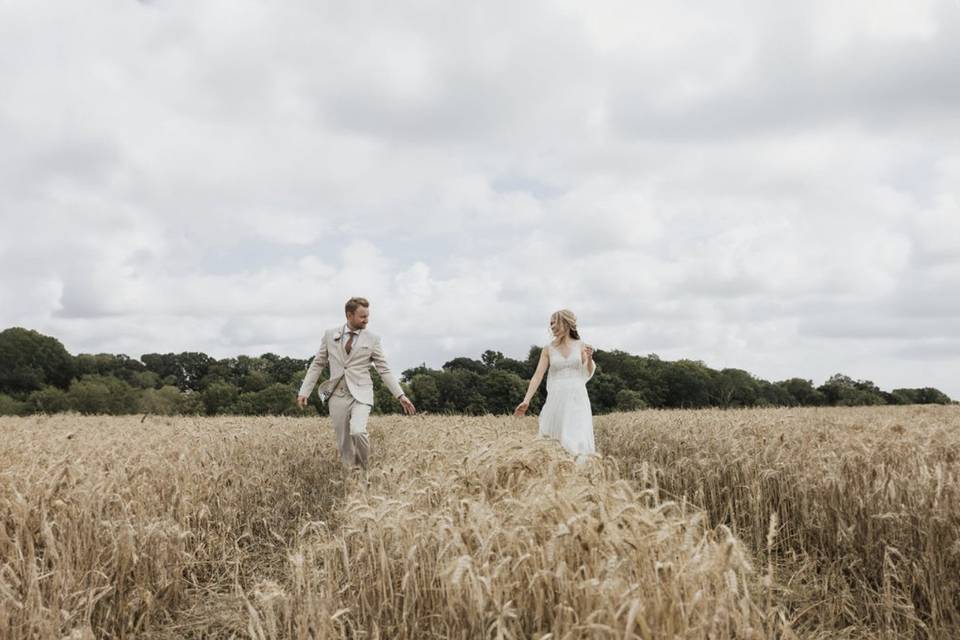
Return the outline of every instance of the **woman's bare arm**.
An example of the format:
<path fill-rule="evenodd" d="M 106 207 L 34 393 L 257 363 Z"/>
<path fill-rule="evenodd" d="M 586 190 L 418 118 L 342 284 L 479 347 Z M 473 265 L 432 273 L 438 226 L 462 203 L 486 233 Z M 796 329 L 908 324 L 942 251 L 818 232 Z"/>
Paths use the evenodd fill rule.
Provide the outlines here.
<path fill-rule="evenodd" d="M 515 411 L 515 415 L 519 416 L 523 416 L 528 408 L 529 404 L 540 385 L 545 374 L 549 366 L 549 356 L 547 348 L 543 348 L 541 352 L 540 358 L 534 374 L 530 381 L 528 388 L 523 401 L 518 406 Z"/>

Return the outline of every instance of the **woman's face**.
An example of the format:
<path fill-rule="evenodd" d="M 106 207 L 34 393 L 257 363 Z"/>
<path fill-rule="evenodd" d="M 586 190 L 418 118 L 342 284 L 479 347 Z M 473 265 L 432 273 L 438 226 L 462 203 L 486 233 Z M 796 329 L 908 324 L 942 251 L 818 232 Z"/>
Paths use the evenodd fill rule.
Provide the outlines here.
<path fill-rule="evenodd" d="M 554 337 L 559 338 L 563 336 L 566 332 L 562 324 L 555 319 L 551 319 L 550 324 L 550 330 Z"/>

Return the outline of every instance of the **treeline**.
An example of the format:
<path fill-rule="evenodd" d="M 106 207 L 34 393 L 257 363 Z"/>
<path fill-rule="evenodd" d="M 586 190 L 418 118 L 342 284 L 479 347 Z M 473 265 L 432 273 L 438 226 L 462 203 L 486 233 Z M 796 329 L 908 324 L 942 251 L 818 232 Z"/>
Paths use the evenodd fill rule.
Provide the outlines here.
<path fill-rule="evenodd" d="M 295 396 L 311 358 L 298 359 L 270 354 L 219 359 L 197 352 L 146 354 L 136 359 L 121 354 L 71 355 L 57 339 L 18 327 L 0 331 L 0 416 L 74 411 L 86 414 L 238 415 L 282 415 L 327 414 L 314 393 L 306 410 L 296 407 Z M 844 406 L 898 404 L 949 404 L 952 399 L 935 388 L 895 389 L 887 393 L 871 382 L 837 374 L 819 386 L 799 377 L 772 383 L 739 369 L 713 369 L 696 360 L 663 361 L 657 355 L 637 356 L 620 351 L 597 351 L 597 373 L 587 386 L 594 413 L 652 408 L 752 407 L 771 406 Z M 436 370 L 421 366 L 401 372 L 401 383 L 420 411 L 482 415 L 510 413 L 522 398 L 539 358 L 539 347 L 532 347 L 525 361 L 510 358 L 489 349 L 477 360 L 465 357 L 455 358 Z M 398 413 L 401 407 L 374 373 L 376 413 Z M 542 386 L 530 407 L 537 412 L 547 396 Z"/>

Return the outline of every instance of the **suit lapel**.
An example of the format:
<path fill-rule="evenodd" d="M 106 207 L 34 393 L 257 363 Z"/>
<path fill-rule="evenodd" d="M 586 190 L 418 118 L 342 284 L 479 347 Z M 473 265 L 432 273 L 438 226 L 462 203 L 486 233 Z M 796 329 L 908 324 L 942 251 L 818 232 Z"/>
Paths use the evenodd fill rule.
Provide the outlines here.
<path fill-rule="evenodd" d="M 344 338 L 345 334 L 343 325 L 337 331 L 337 333 L 334 338 L 334 348 L 332 351 L 336 352 L 341 363 L 345 365 L 347 358 L 345 351 L 345 345 Z"/>

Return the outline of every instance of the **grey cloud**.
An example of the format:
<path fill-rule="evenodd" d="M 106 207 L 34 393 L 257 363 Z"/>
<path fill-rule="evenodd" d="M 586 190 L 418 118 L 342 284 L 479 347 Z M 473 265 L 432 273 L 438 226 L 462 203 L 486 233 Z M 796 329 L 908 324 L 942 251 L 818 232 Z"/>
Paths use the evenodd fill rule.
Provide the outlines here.
<path fill-rule="evenodd" d="M 336 125 L 381 138 L 423 144 L 443 142 L 476 146 L 527 138 L 543 130 L 541 125 L 565 118 L 568 124 L 581 116 L 584 101 L 575 91 L 591 83 L 589 76 L 591 52 L 576 21 L 544 4 L 505 4 L 488 6 L 483 9 L 437 5 L 411 21 L 409 13 L 377 6 L 372 25 L 370 15 L 363 11 L 363 24 L 352 24 L 365 35 L 359 43 L 349 32 L 332 33 L 320 65 L 327 71 L 321 80 L 308 80 L 309 94 L 321 115 Z M 537 29 L 528 29 L 530 23 L 539 23 Z"/>
<path fill-rule="evenodd" d="M 899 359 L 927 361 L 945 361 L 955 366 L 960 360 L 960 338 L 951 340 L 928 340 L 910 343 L 891 351 L 891 355 Z"/>
<path fill-rule="evenodd" d="M 906 290 L 888 303 L 888 313 L 894 314 L 907 320 L 922 320 L 928 318 L 952 324 L 955 333 L 960 334 L 960 300 L 952 293 L 957 290 L 955 285 L 940 287 L 925 287 L 919 279 L 914 282 L 907 282 L 917 288 L 913 290 Z"/>
<path fill-rule="evenodd" d="M 946 328 L 929 321 L 911 321 L 901 318 L 878 318 L 865 313 L 863 318 L 833 317 L 806 320 L 800 323 L 800 334 L 817 337 L 859 340 L 886 339 L 901 339 L 911 337 L 927 337 L 931 331 L 941 332 Z"/>
<path fill-rule="evenodd" d="M 960 84 L 954 81 L 956 61 L 960 53 L 960 11 L 953 3 L 939 2 L 936 34 L 930 41 L 889 44 L 861 38 L 826 58 L 813 52 L 810 17 L 794 15 L 796 22 L 756 23 L 750 34 L 755 40 L 746 69 L 731 80 L 681 104 L 657 105 L 657 95 L 634 83 L 623 83 L 612 104 L 613 121 L 626 133 L 646 138 L 698 142 L 780 132 L 795 132 L 832 122 L 856 121 L 862 125 L 879 128 L 912 126 L 920 119 L 955 124 L 955 113 L 960 101 Z M 712 61 L 718 75 L 725 60 L 746 47 L 732 40 L 728 51 Z M 708 72 L 703 74 L 705 83 L 710 81 Z"/>
<path fill-rule="evenodd" d="M 960 338 L 960 310 L 954 302 L 930 305 L 928 300 L 926 308 L 909 307 L 899 300 L 892 301 L 842 305 L 829 311 L 811 312 L 799 324 L 800 335 L 830 338 L 851 339 L 863 341 L 908 339 L 917 340 L 939 338 Z"/>
<path fill-rule="evenodd" d="M 108 137 L 72 132 L 64 132 L 58 137 L 56 132 L 45 132 L 40 140 L 17 130 L 12 123 L 5 123 L 0 117 L 0 139 L 5 141 L 0 156 L 0 177 L 5 187 L 2 197 L 12 202 L 41 196 L 51 184 L 67 182 L 76 186 L 99 187 L 107 183 L 116 173 L 122 162 L 121 153 L 114 141 Z"/>
<path fill-rule="evenodd" d="M 545 180 L 546 176 L 528 176 L 517 173 L 506 173 L 493 177 L 491 184 L 492 188 L 499 193 L 511 193 L 520 192 L 527 193 L 540 200 L 550 200 L 562 194 L 565 190 L 560 186 Z"/>

